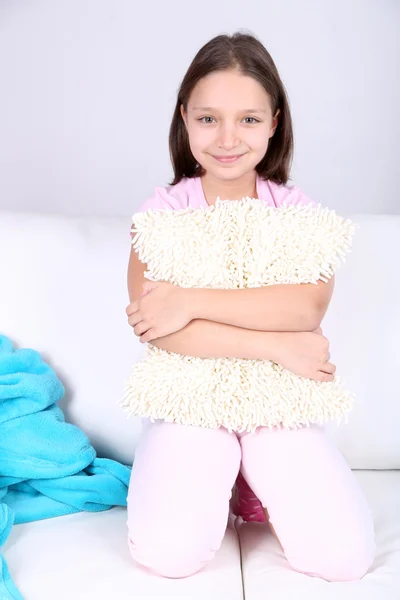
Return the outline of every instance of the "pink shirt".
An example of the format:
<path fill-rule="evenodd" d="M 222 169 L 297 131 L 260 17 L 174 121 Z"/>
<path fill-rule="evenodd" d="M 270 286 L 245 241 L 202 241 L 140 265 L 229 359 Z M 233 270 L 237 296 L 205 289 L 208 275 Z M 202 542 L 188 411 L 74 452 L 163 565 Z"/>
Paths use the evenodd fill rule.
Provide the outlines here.
<path fill-rule="evenodd" d="M 143 202 L 135 212 L 144 212 L 150 209 L 168 209 L 177 210 L 190 207 L 197 208 L 209 206 L 205 198 L 200 176 L 192 178 L 183 178 L 176 186 L 156 187 L 153 194 Z M 256 182 L 257 195 L 259 199 L 266 201 L 268 205 L 278 207 L 285 201 L 289 204 L 293 205 L 318 204 L 309 198 L 296 186 L 284 185 L 279 185 L 271 181 L 265 181 L 257 173 Z"/>

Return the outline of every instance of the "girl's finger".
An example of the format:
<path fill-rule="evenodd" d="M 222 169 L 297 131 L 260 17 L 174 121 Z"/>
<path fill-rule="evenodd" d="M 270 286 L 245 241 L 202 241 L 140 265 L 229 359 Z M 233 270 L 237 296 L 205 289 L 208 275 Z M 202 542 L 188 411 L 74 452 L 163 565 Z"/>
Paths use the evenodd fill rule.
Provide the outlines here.
<path fill-rule="evenodd" d="M 128 321 L 129 325 L 133 327 L 140 323 L 142 319 L 141 318 L 138 314 L 134 314 L 128 318 Z"/>
<path fill-rule="evenodd" d="M 334 374 L 336 370 L 336 366 L 333 364 L 329 362 L 326 362 L 321 368 L 320 370 L 323 372 L 330 374 Z"/>

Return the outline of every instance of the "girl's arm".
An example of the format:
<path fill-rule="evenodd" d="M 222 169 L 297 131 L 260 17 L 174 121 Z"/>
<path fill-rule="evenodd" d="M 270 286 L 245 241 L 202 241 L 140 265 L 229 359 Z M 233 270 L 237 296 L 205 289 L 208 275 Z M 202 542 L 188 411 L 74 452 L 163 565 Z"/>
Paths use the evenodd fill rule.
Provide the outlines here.
<path fill-rule="evenodd" d="M 176 332 L 148 342 L 161 349 L 189 356 L 208 358 L 235 358 L 276 360 L 275 353 L 279 343 L 280 332 L 270 332 L 256 331 L 211 321 L 194 319 L 182 329 Z"/>
<path fill-rule="evenodd" d="M 169 351 L 197 357 L 230 357 L 271 360 L 276 360 L 276 352 L 280 343 L 280 335 L 285 332 L 296 331 L 315 331 L 320 325 L 325 314 L 332 294 L 334 284 L 333 277 L 326 283 L 320 281 L 318 286 L 314 284 L 276 285 L 267 287 L 238 290 L 221 290 L 190 288 L 188 292 L 196 292 L 187 300 L 195 306 L 193 313 L 195 317 L 188 325 L 179 331 L 151 341 L 156 347 Z M 303 288 L 304 293 L 296 294 L 298 288 Z M 306 306 L 314 306 L 313 312 Z M 313 296 L 310 285 L 315 291 Z M 271 290 L 271 294 L 264 293 Z"/>
<path fill-rule="evenodd" d="M 334 284 L 334 275 L 326 283 L 320 280 L 317 284 L 280 284 L 255 288 L 227 290 L 196 288 L 186 289 L 187 303 L 192 309 L 193 319 L 202 319 L 250 329 L 265 331 L 313 331 L 319 327 L 326 312 L 333 292 Z"/>

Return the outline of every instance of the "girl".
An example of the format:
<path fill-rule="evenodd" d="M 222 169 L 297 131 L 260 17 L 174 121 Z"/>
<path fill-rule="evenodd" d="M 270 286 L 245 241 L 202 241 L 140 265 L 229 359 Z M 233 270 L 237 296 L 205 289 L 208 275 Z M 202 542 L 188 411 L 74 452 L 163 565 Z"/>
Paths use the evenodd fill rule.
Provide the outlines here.
<path fill-rule="evenodd" d="M 245 520 L 268 520 L 293 570 L 330 581 L 348 581 L 362 578 L 373 562 L 375 547 L 373 523 L 367 503 L 350 468 L 320 425 L 293 429 L 259 427 L 254 434 L 185 426 L 161 421 L 146 423 L 136 451 L 128 497 L 129 548 L 135 560 L 160 575 L 175 578 L 192 575 L 210 561 L 220 546 L 226 529 L 232 490 L 237 479 L 236 512 Z M 296 187 L 287 185 L 293 147 L 292 123 L 285 90 L 271 56 L 260 42 L 251 35 L 237 33 L 232 36 L 220 35 L 210 41 L 197 53 L 180 86 L 168 142 L 175 176 L 169 187 L 157 187 L 153 195 L 140 206 L 142 212 L 154 207 L 171 210 L 212 206 L 216 200 L 238 200 L 249 195 L 278 208 L 284 201 L 296 205 L 312 202 Z M 221 290 L 183 289 L 165 282 L 145 282 L 145 268 L 132 248 L 128 271 L 129 304 L 127 320 L 141 340 L 168 351 L 191 356 L 256 358 L 276 361 L 296 374 L 321 381 L 333 381 L 335 367 L 330 361 L 328 342 L 319 328 L 333 292 L 333 278 L 317 285 L 273 285 L 261 297 L 256 290 Z M 235 322 L 235 314 L 247 319 L 247 328 Z"/>

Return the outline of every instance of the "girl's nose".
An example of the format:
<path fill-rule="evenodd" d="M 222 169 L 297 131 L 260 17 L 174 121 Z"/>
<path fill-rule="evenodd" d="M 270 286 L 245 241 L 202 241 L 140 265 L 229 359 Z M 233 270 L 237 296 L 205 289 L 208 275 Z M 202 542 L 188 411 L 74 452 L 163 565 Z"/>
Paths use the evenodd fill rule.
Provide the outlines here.
<path fill-rule="evenodd" d="M 220 128 L 219 135 L 218 144 L 220 148 L 223 148 L 227 150 L 230 150 L 238 145 L 239 141 L 235 127 L 229 126 L 225 126 Z"/>

